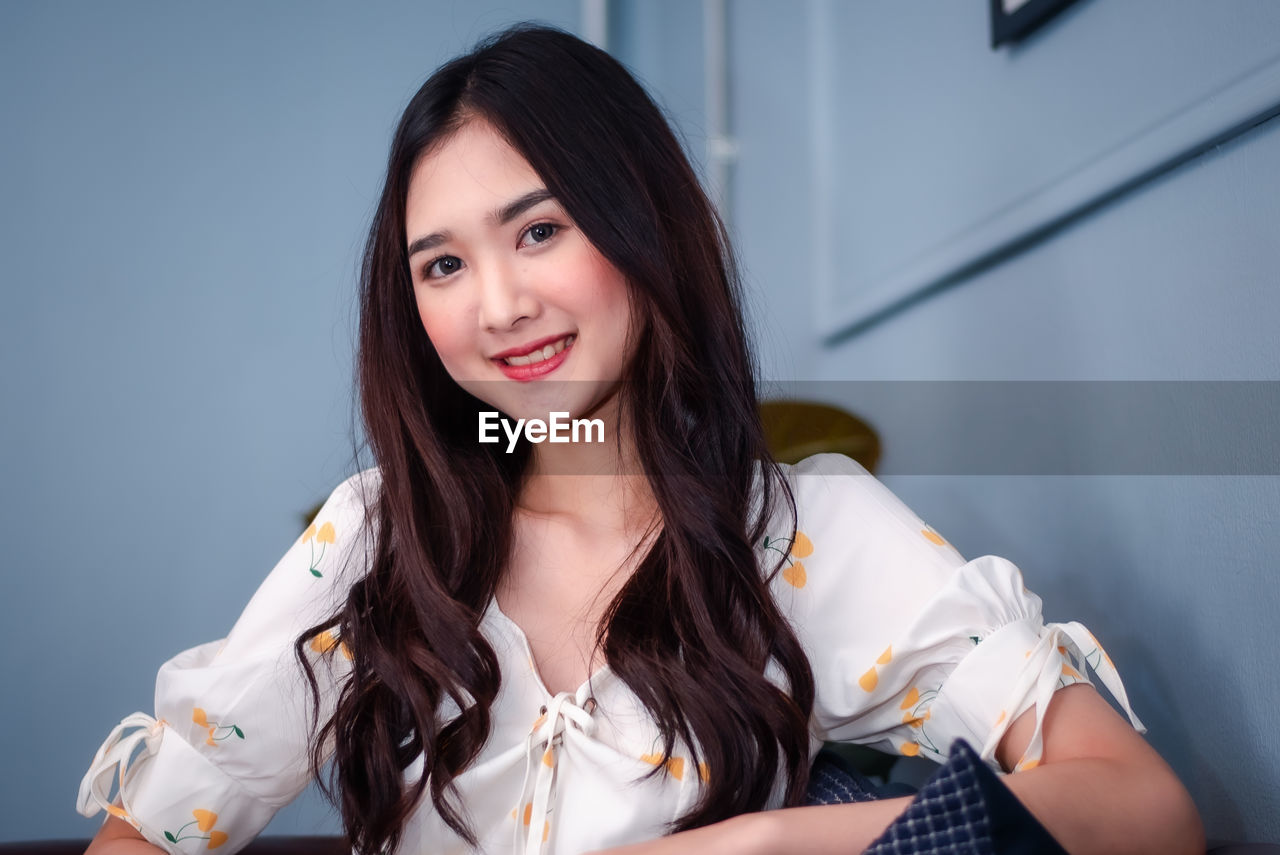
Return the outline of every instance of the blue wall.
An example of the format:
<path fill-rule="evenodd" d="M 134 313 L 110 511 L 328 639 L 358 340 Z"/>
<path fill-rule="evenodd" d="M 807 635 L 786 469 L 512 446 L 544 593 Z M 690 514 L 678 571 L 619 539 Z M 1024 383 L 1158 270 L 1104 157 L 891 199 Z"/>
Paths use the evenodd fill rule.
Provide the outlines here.
<path fill-rule="evenodd" d="M 528 4 L 439 0 L 353 4 L 345 2 L 177 4 L 124 0 L 117 2 L 4 3 L 0 5 L 0 226 L 4 307 L 0 311 L 0 477 L 0 535 L 6 591 L 0 601 L 4 685 L 0 698 L 0 840 L 90 835 L 101 821 L 73 812 L 78 780 L 107 732 L 124 714 L 151 708 L 156 667 L 182 648 L 223 636 L 264 575 L 299 533 L 301 514 L 351 471 L 350 395 L 356 265 L 395 122 L 404 104 L 433 68 L 494 28 L 532 16 L 576 30 L 580 0 Z M 311 832 L 338 827 L 311 793 L 275 819 L 272 832 Z"/>
<path fill-rule="evenodd" d="M 914 411 L 875 400 L 860 381 L 1059 380 L 1280 380 L 1280 253 L 1273 235 L 1280 218 L 1280 119 L 1265 120 L 1159 174 L 1121 189 L 1026 245 L 998 252 L 976 271 L 961 271 L 888 313 L 870 317 L 834 342 L 826 339 L 821 289 L 874 289 L 878 271 L 928 256 L 938 244 L 1017 201 L 1016 181 L 1078 170 L 1092 141 L 1183 119 L 1193 97 L 1221 90 L 1258 68 L 1272 68 L 1273 106 L 1280 106 L 1274 61 L 1280 38 L 1280 10 L 1272 3 L 1080 2 L 1020 46 L 990 51 L 985 3 L 783 3 L 729 2 L 733 132 L 738 148 L 729 214 L 752 293 L 757 334 L 768 378 L 843 404 L 878 426 L 885 445 L 884 470 L 922 474 L 885 476 L 891 487 L 967 555 L 1003 554 L 1021 565 L 1052 619 L 1085 621 L 1108 646 L 1154 744 L 1174 766 L 1201 807 L 1210 837 L 1280 842 L 1280 736 L 1275 729 L 1280 677 L 1273 641 L 1280 605 L 1274 557 L 1280 553 L 1280 478 L 1262 474 L 1124 475 L 1084 463 L 1091 475 L 939 475 L 912 465 L 925 440 L 934 459 L 966 460 L 984 439 L 960 427 L 955 412 L 926 400 Z M 679 93 L 662 68 L 644 65 L 655 45 L 622 45 L 642 75 Z M 700 27 L 697 11 L 660 4 L 650 12 L 670 27 Z M 1276 448 L 1274 417 L 1243 431 L 1256 450 Z M 1100 431 L 1092 442 L 1095 459 L 1105 459 L 1113 438 Z M 1011 103 L 1022 120 L 991 128 Z M 1187 383 L 1176 393 L 1197 396 L 1209 388 Z M 650 7 L 635 0 L 621 4 L 632 15 Z M 1053 427 L 1022 445 L 1055 438 Z M 1154 102 L 1164 106 L 1131 130 Z"/>

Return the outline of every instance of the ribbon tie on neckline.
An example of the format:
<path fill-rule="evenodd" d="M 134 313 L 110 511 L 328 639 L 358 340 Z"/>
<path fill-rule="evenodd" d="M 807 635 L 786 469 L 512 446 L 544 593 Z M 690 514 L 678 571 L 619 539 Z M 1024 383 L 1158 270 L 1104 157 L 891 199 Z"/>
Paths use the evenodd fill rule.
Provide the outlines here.
<path fill-rule="evenodd" d="M 594 731 L 596 723 L 592 716 L 597 704 L 593 697 L 577 697 L 586 694 L 585 687 L 576 694 L 567 692 L 558 693 L 542 708 L 527 737 L 525 774 L 516 811 L 513 852 L 520 852 L 520 827 L 527 824 L 527 834 L 524 846 L 524 855 L 541 855 L 549 828 L 547 819 L 554 799 L 559 756 L 558 749 L 563 742 L 565 730 L 571 726 L 589 737 Z M 533 779 L 533 799 L 526 804 L 531 772 Z"/>

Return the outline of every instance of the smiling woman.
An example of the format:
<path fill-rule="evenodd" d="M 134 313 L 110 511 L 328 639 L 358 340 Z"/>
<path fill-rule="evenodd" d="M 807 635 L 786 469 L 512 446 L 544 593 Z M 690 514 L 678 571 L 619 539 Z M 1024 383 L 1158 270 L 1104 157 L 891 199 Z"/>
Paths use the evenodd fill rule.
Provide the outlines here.
<path fill-rule="evenodd" d="M 590 242 L 521 154 L 487 121 L 472 118 L 421 157 L 413 169 L 405 204 L 406 237 L 419 316 L 432 346 L 452 379 L 465 389 L 511 413 L 525 414 L 524 389 L 497 382 L 504 377 L 520 381 L 551 377 L 567 396 L 559 406 L 576 417 L 610 407 L 632 351 L 632 300 L 624 277 Z"/>
<path fill-rule="evenodd" d="M 767 452 L 735 273 L 723 228 L 661 113 L 630 74 L 606 54 L 558 30 L 522 26 L 441 67 L 412 99 L 398 125 L 362 268 L 359 366 L 362 415 L 377 466 L 344 482 L 268 577 L 227 638 L 181 653 L 160 669 L 156 717 L 134 713 L 110 734 L 82 783 L 80 810 L 109 812 L 93 853 L 243 847 L 310 778 L 331 769 L 330 787 L 355 851 L 579 853 L 617 846 L 635 853 L 834 853 L 860 850 L 907 808 L 905 800 L 805 807 L 810 766 L 824 739 L 943 761 L 960 741 L 991 766 L 1014 771 L 1008 787 L 1069 850 L 1191 852 L 1201 845 L 1200 821 L 1175 776 L 1088 684 L 1090 666 L 1137 725 L 1118 674 L 1098 641 L 1080 624 L 1047 624 L 1016 566 L 989 556 L 968 561 L 850 458 L 823 454 L 783 467 Z M 477 436 L 476 425 L 493 412 L 527 420 L 554 414 L 601 423 L 600 443 L 539 443 L 525 431 L 508 451 Z"/>

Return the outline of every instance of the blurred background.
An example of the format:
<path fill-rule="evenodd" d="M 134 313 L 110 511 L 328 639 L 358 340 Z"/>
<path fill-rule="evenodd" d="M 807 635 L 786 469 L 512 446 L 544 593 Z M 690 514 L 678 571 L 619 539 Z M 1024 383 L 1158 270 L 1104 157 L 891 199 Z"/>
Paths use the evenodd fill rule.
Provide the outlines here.
<path fill-rule="evenodd" d="M 1207 469 L 1172 466 L 1108 464 L 1108 431 L 1095 429 L 1074 463 L 1018 472 L 984 464 L 949 469 L 912 464 L 926 446 L 938 459 L 965 461 L 1004 415 L 999 394 L 979 425 L 957 416 L 967 381 L 1018 381 L 1084 390 L 1070 434 L 1091 430 L 1091 392 L 1122 381 L 1167 382 L 1178 397 L 1250 380 L 1264 393 L 1280 380 L 1280 192 L 1280 5 L 1270 1 L 1079 0 L 1021 39 L 993 48 L 987 0 L 923 0 L 911 4 L 830 0 L 452 0 L 177 4 L 169 2 L 0 2 L 0 552 L 4 584 L 0 602 L 0 841 L 91 835 L 100 821 L 74 813 L 75 788 L 99 743 L 124 714 L 150 709 L 155 669 L 178 650 L 221 636 L 301 527 L 301 515 L 352 470 L 351 376 L 357 264 L 397 114 L 432 69 L 484 35 L 519 19 L 553 23 L 602 44 L 632 68 L 669 113 L 728 220 L 742 265 L 765 384 L 846 406 L 878 429 L 886 482 L 966 555 L 1001 554 L 1020 564 L 1051 620 L 1082 620 L 1108 647 L 1149 735 L 1195 796 L 1212 838 L 1280 842 L 1277 636 L 1280 469 L 1258 463 L 1279 445 L 1266 408 L 1181 425 L 1218 454 Z M 339 824 L 311 791 L 279 815 L 267 833 L 328 833 Z M 891 405 L 864 393 L 871 383 L 927 391 Z M 1068 435 L 1051 427 L 1025 447 Z"/>

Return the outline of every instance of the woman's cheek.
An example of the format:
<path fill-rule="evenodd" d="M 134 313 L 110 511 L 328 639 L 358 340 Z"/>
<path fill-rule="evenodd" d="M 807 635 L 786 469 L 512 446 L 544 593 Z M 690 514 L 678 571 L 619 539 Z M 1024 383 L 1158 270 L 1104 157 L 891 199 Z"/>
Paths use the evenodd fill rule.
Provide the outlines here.
<path fill-rule="evenodd" d="M 461 356 L 461 351 L 456 335 L 452 335 L 447 325 L 426 326 L 428 337 L 441 360 L 445 363 L 446 367 L 452 368 L 457 363 Z"/>
<path fill-rule="evenodd" d="M 435 300 L 429 306 L 422 300 L 418 300 L 419 317 L 425 332 L 433 347 L 446 366 L 456 358 L 458 351 L 457 332 L 458 326 L 448 322 L 450 315 L 442 306 L 437 305 Z"/>

